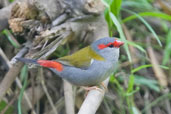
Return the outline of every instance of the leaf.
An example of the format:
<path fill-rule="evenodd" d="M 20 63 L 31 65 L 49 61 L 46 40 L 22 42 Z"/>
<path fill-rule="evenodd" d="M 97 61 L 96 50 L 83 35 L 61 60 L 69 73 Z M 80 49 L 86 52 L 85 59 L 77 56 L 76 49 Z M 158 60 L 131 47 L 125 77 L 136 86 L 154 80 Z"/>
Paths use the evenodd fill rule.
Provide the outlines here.
<path fill-rule="evenodd" d="M 142 13 L 138 13 L 138 15 L 143 16 L 149 16 L 156 17 L 170 21 L 171 21 L 171 16 L 164 13 L 158 12 L 140 12 Z M 131 20 L 135 19 L 138 17 L 134 14 L 130 16 L 125 18 L 125 19 L 122 20 L 124 23 Z"/>
<path fill-rule="evenodd" d="M 138 19 L 140 19 L 149 30 L 153 35 L 156 39 L 160 46 L 162 47 L 162 46 L 161 42 L 159 38 L 155 32 L 152 28 L 141 16 L 136 13 L 126 9 L 122 9 L 125 11 L 135 15 Z"/>
<path fill-rule="evenodd" d="M 101 0 L 104 5 L 108 8 L 110 7 L 110 4 L 111 0 Z"/>
<path fill-rule="evenodd" d="M 128 47 L 128 43 L 127 45 L 126 39 L 122 30 L 122 28 L 119 22 L 115 16 L 116 15 L 113 15 L 110 11 L 110 16 L 118 31 L 122 40 L 125 42 L 124 47 L 128 56 L 129 61 L 133 61 L 131 59 L 130 53 Z"/>
<path fill-rule="evenodd" d="M 121 8 L 122 0 L 112 0 L 111 4 L 110 5 L 110 12 L 111 12 L 117 17 L 119 14 Z"/>
<path fill-rule="evenodd" d="M 12 39 L 13 36 L 9 33 L 9 31 L 5 29 L 5 31 L 4 29 L 2 33 L 5 34 L 9 41 L 15 48 L 19 48 L 20 46 L 16 41 L 13 37 Z"/>
<path fill-rule="evenodd" d="M 131 73 L 134 73 L 140 70 L 145 68 L 152 67 L 152 64 L 148 64 L 146 65 L 142 65 L 136 68 L 131 70 Z M 169 70 L 169 67 L 161 65 L 160 66 L 160 67 L 166 70 Z"/>
<path fill-rule="evenodd" d="M 163 65 L 167 64 L 167 63 L 169 60 L 171 56 L 171 29 L 168 33 L 167 37 L 165 38 L 167 38 L 166 42 L 166 46 L 164 50 L 164 55 L 162 63 Z"/>
<path fill-rule="evenodd" d="M 127 91 L 127 93 L 129 93 L 133 91 L 134 81 L 134 75 L 130 75 L 129 77 L 129 81 Z"/>
<path fill-rule="evenodd" d="M 24 81 L 23 87 L 21 89 L 18 100 L 18 114 L 22 114 L 22 108 L 21 104 L 24 92 L 25 89 L 27 85 L 28 75 L 27 76 L 28 72 L 27 69 L 28 69 L 27 65 L 24 65 L 24 67 L 22 69 L 20 78 L 21 76 L 22 78 L 22 81 Z M 24 76 L 22 76 L 22 75 L 23 75 Z"/>
<path fill-rule="evenodd" d="M 150 3 L 148 2 L 146 1 L 148 0 L 133 0 L 135 1 L 131 0 L 132 1 L 128 0 L 126 1 L 124 1 L 122 5 L 122 7 L 129 7 L 130 9 L 130 7 L 134 9 L 136 8 L 136 10 L 144 11 L 145 10 L 152 10 L 150 11 L 154 10 L 154 9 Z"/>
<path fill-rule="evenodd" d="M 130 41 L 125 41 L 130 45 L 131 45 L 135 47 L 141 51 L 145 53 L 146 53 L 145 49 L 144 49 L 139 45 L 135 43 Z"/>
<path fill-rule="evenodd" d="M 160 92 L 160 89 L 157 81 L 156 80 L 148 79 L 142 76 L 135 75 L 135 84 L 142 85 L 144 85 L 157 92 Z"/>
<path fill-rule="evenodd" d="M 28 68 L 25 64 L 21 71 L 21 76 L 20 74 L 21 78 L 22 83 L 27 75 L 28 69 Z"/>

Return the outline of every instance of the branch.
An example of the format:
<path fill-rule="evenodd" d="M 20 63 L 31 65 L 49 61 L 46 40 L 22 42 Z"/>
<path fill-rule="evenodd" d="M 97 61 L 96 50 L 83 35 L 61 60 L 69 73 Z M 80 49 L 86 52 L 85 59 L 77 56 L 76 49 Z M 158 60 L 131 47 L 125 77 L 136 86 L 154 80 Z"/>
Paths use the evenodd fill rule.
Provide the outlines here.
<path fill-rule="evenodd" d="M 6 92 L 10 87 L 11 85 L 14 81 L 18 75 L 20 71 L 23 66 L 23 63 L 19 62 L 21 63 L 17 63 L 13 65 L 7 73 L 4 78 L 0 84 L 0 102 L 2 98 L 4 96 Z M 14 59 L 17 55 L 17 58 L 20 54 L 20 57 L 27 53 L 28 49 L 28 47 L 24 47 L 21 51 L 20 49 L 20 52 L 11 60 L 14 61 Z"/>
<path fill-rule="evenodd" d="M 64 90 L 65 100 L 66 114 L 75 114 L 74 107 L 74 101 L 73 96 L 72 85 L 68 82 L 65 80 L 63 80 L 64 84 Z"/>
<path fill-rule="evenodd" d="M 88 94 L 81 107 L 78 113 L 79 114 L 95 114 L 101 103 L 103 99 L 105 92 L 105 90 L 103 90 L 103 92 L 98 91 L 100 90 L 91 90 Z M 104 82 L 105 86 L 107 87 L 109 80 L 109 78 L 107 78 Z"/>

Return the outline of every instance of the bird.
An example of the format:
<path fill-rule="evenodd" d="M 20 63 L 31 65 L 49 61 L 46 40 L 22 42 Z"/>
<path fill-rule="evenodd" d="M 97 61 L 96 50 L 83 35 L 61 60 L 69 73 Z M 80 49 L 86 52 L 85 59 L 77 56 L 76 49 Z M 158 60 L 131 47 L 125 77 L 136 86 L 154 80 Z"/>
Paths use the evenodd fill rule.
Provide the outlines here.
<path fill-rule="evenodd" d="M 59 58 L 55 60 L 39 60 L 23 58 L 15 58 L 19 61 L 26 63 L 36 64 L 40 66 L 49 68 L 50 70 L 60 77 L 66 80 L 72 84 L 79 86 L 83 86 L 88 87 L 95 86 L 102 83 L 108 77 L 113 73 L 116 66 L 118 62 L 119 54 L 120 47 L 125 43 L 117 38 L 113 37 L 104 37 L 93 42 L 93 43 L 86 47 L 81 49 L 70 55 L 65 56 Z"/>

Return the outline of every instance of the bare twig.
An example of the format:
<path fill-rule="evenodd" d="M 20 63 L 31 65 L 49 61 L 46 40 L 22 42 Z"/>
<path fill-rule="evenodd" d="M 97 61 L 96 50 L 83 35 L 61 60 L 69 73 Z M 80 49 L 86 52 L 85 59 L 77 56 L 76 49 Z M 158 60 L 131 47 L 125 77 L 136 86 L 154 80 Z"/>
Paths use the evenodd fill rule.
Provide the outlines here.
<path fill-rule="evenodd" d="M 54 114 L 58 114 L 57 109 L 56 109 L 51 97 L 48 92 L 47 88 L 44 81 L 43 72 L 42 68 L 39 69 L 39 74 L 41 78 L 41 82 L 43 89 L 45 93 L 52 108 L 54 112 Z"/>
<path fill-rule="evenodd" d="M 145 105 L 149 104 L 150 102 L 149 98 L 150 94 L 149 95 L 149 91 L 146 87 L 145 92 L 144 98 L 145 100 Z M 151 106 L 147 111 L 146 109 L 146 113 L 148 114 L 152 114 Z"/>
<path fill-rule="evenodd" d="M 125 24 L 122 24 L 123 29 L 127 39 L 129 39 L 127 40 L 132 42 L 133 41 L 131 33 L 130 33 Z M 137 56 L 136 51 L 137 51 L 133 46 L 129 45 L 129 47 L 131 54 L 132 60 L 135 61 L 137 60 Z"/>
<path fill-rule="evenodd" d="M 60 24 L 65 21 L 68 17 L 68 14 L 65 13 L 63 14 L 56 19 L 52 22 L 52 26 L 56 26 Z"/>
<path fill-rule="evenodd" d="M 11 65 L 7 57 L 1 48 L 0 49 L 0 55 L 5 61 L 9 68 L 11 67 Z"/>
<path fill-rule="evenodd" d="M 7 0 L 1 0 L 0 3 L 3 7 L 5 7 L 9 5 L 9 1 Z"/>
<path fill-rule="evenodd" d="M 16 94 L 15 95 L 12 99 L 7 105 L 0 113 L 3 114 L 5 114 L 9 107 L 14 103 L 17 98 L 19 94 L 19 92 Z"/>
<path fill-rule="evenodd" d="M 169 101 L 171 101 L 169 99 L 165 99 L 165 103 L 166 107 L 165 107 L 167 111 L 168 114 L 171 114 L 171 107 L 170 109 L 171 106 Z M 164 94 L 168 94 L 169 92 L 169 88 L 167 88 L 161 92 Z"/>
<path fill-rule="evenodd" d="M 0 52 L 1 52 L 0 55 L 1 53 L 3 57 L 6 61 L 9 68 L 11 68 L 12 65 L 10 63 L 8 59 L 5 55 L 1 49 Z M 33 108 L 33 105 L 31 105 L 30 101 L 27 94 L 25 93 L 27 92 L 24 92 L 24 96 L 27 102 L 31 109 L 32 108 Z M 20 89 L 21 88 L 22 88 L 21 82 L 20 81 L 18 77 L 16 77 L 16 82 Z M 19 52 L 15 57 L 18 56 L 23 56 L 21 54 L 23 53 L 25 53 L 26 49 L 24 48 L 25 49 L 20 52 L 22 53 L 20 54 Z M 36 114 L 34 110 L 33 110 L 33 114 Z M 4 108 L 4 110 L 5 110 L 5 109 Z"/>
<path fill-rule="evenodd" d="M 23 66 L 23 63 L 19 63 L 15 64 L 15 66 L 12 66 L 12 67 L 5 76 L 1 83 L 0 84 L 0 102 L 2 98 L 4 96 L 6 92 L 10 87 L 12 83 L 13 83 L 15 79 L 18 75 L 20 71 L 20 70 Z"/>
<path fill-rule="evenodd" d="M 38 86 L 35 86 L 34 91 L 34 106 L 44 95 L 44 93 L 42 87 L 40 85 L 36 85 Z M 28 105 L 28 102 L 26 97 L 24 96 L 22 100 L 22 104 L 25 110 L 27 111 L 31 109 L 32 107 Z M 32 92 L 33 92 L 31 87 L 27 89 L 26 92 L 27 95 L 29 100 L 33 99 L 32 98 Z M 30 103 L 31 105 L 31 101 L 29 101 Z"/>
<path fill-rule="evenodd" d="M 64 101 L 64 97 L 61 97 L 55 104 L 55 106 L 58 110 L 59 112 L 62 108 L 63 109 L 65 102 Z M 53 111 L 54 110 L 49 110 L 44 114 L 54 114 Z"/>
<path fill-rule="evenodd" d="M 68 82 L 65 80 L 63 80 L 64 84 L 64 90 L 65 100 L 66 114 L 75 114 L 74 107 L 74 101 L 73 96 L 72 85 Z"/>
<path fill-rule="evenodd" d="M 79 114 L 95 114 L 97 110 L 100 105 L 101 101 L 102 102 L 105 92 L 105 90 L 102 91 L 104 92 L 101 92 L 97 90 L 91 90 L 88 94 L 81 107 L 78 113 Z M 109 78 L 105 80 L 104 83 L 106 87 L 107 87 L 109 80 Z"/>
<path fill-rule="evenodd" d="M 2 98 L 4 96 L 6 92 L 10 87 L 13 82 L 19 73 L 21 68 L 23 67 L 23 63 L 19 62 L 21 63 L 17 63 L 10 68 L 10 70 L 9 70 L 0 84 L 0 102 Z M 27 53 L 28 49 L 29 48 L 24 47 L 14 58 L 18 55 L 22 55 L 20 57 Z"/>
<path fill-rule="evenodd" d="M 16 58 L 24 56 L 28 51 L 28 50 L 31 46 L 31 42 L 28 41 L 25 45 L 25 47 L 20 50 L 16 55 L 17 56 L 15 56 L 11 59 L 10 63 L 12 66 L 15 62 L 16 64 Z"/>
<path fill-rule="evenodd" d="M 159 66 L 158 60 L 157 59 L 155 55 L 155 53 L 150 44 L 150 40 L 151 39 L 147 38 L 148 39 L 147 44 L 148 44 L 147 48 L 148 46 L 147 50 L 151 61 L 150 62 L 152 63 L 152 67 L 156 77 L 158 80 L 161 86 L 162 86 L 166 87 L 168 84 L 166 76 L 164 72 Z"/>

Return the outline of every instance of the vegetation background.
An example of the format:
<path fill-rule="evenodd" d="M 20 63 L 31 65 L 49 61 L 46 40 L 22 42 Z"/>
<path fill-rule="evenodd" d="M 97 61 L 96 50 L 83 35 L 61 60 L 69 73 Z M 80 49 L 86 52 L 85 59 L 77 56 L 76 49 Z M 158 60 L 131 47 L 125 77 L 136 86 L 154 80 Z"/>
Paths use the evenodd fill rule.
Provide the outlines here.
<path fill-rule="evenodd" d="M 52 8 L 49 7 L 47 2 L 37 3 L 38 2 L 24 1 L 22 2 L 10 0 L 1 0 L 0 3 L 0 80 L 0 112 L 4 114 L 10 114 L 15 113 L 22 114 L 29 114 L 33 113 L 40 114 L 48 113 L 62 114 L 64 113 L 71 114 L 79 111 L 82 104 L 85 98 L 85 91 L 81 88 L 69 85 L 70 90 L 68 102 L 65 87 L 67 82 L 62 82 L 62 79 L 55 77 L 53 73 L 47 69 L 38 68 L 36 69 L 30 69 L 21 63 L 17 63 L 13 58 L 17 56 L 23 56 L 36 59 L 52 59 L 69 54 L 78 49 L 83 47 L 97 38 L 93 37 L 107 36 L 116 37 L 125 42 L 124 46 L 121 50 L 118 67 L 114 74 L 110 78 L 108 86 L 108 90 L 105 94 L 100 106 L 95 114 L 171 114 L 171 1 L 167 0 L 94 0 L 96 1 L 86 0 L 82 3 L 78 0 L 64 0 L 65 3 L 55 0 L 61 4 L 56 6 L 57 12 L 52 11 L 54 0 L 49 3 Z M 107 24 L 105 25 L 107 29 L 102 28 L 104 19 Z M 67 104 L 71 104 L 71 109 L 67 108 Z M 93 35 L 86 36 L 90 33 L 93 31 Z M 77 38 L 78 36 L 85 39 L 81 40 Z M 97 17 L 104 17 L 102 20 Z M 41 7 L 47 3 L 47 6 Z M 71 110 L 73 112 L 68 112 L 67 110 Z M 92 27 L 99 28 L 96 30 Z M 105 33 L 108 28 L 107 34 Z"/>

